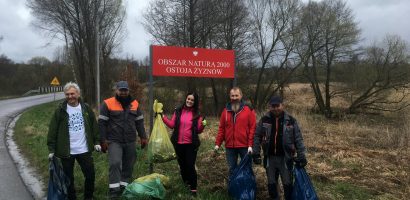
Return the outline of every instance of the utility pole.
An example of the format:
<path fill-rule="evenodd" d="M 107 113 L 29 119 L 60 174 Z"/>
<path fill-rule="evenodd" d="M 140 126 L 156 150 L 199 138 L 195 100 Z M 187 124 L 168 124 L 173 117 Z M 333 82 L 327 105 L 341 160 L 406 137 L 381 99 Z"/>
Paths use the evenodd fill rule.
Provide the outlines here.
<path fill-rule="evenodd" d="M 96 41 L 96 56 L 95 54 L 96 60 L 95 59 L 96 64 L 96 101 L 97 109 L 99 109 L 100 105 L 100 75 L 99 56 L 99 20 L 98 7 L 98 3 L 96 3 L 96 10 L 95 8 L 96 16 L 96 25 L 95 29 L 96 31 L 95 35 Z"/>

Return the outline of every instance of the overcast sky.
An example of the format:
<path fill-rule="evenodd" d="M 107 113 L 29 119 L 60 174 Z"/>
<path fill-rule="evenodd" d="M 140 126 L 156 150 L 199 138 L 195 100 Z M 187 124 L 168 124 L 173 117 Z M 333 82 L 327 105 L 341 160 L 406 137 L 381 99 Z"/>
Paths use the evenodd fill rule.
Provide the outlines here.
<path fill-rule="evenodd" d="M 0 54 L 4 54 L 16 62 L 26 62 L 31 58 L 35 56 L 44 56 L 52 60 L 55 49 L 64 42 L 56 40 L 52 40 L 42 34 L 30 24 L 33 19 L 26 5 L 26 0 L 0 0 L 0 35 L 5 38 L 0 43 Z M 356 19 L 362 32 L 363 44 L 369 44 L 376 40 L 381 40 L 387 33 L 392 34 L 397 34 L 410 43 L 410 0 L 347 0 L 348 7 L 352 8 Z M 149 51 L 150 37 L 145 31 L 141 24 L 142 19 L 141 14 L 143 10 L 147 7 L 149 0 L 126 0 L 127 16 L 126 22 L 127 32 L 126 37 L 119 52 L 116 52 L 116 56 L 125 57 L 132 57 L 138 59 L 142 59 L 147 56 Z"/>

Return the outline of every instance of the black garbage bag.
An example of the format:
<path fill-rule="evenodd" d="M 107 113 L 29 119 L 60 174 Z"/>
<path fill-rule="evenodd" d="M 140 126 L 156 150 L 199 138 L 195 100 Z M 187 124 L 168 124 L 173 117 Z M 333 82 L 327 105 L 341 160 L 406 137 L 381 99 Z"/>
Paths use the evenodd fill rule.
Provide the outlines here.
<path fill-rule="evenodd" d="M 48 189 L 47 200 L 64 200 L 68 199 L 68 190 L 69 181 L 68 177 L 64 174 L 61 163 L 58 159 L 57 157 L 53 156 L 53 157 L 50 162 L 49 167 L 50 176 L 49 178 Z"/>
<path fill-rule="evenodd" d="M 295 179 L 293 188 L 292 193 L 292 200 L 318 200 L 318 198 L 310 179 L 304 168 L 295 167 L 294 169 L 294 173 Z"/>
<path fill-rule="evenodd" d="M 228 189 L 230 195 L 236 200 L 254 200 L 256 197 L 256 182 L 254 173 L 252 167 L 252 159 L 251 157 L 248 153 L 241 161 L 240 163 L 235 169 L 232 174 L 230 178 Z"/>

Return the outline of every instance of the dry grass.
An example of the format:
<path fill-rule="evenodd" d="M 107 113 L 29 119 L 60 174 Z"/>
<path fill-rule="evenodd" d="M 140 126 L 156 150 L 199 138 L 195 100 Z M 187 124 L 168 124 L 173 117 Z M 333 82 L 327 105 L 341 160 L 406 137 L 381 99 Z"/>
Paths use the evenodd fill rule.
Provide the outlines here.
<path fill-rule="evenodd" d="M 409 154 L 410 116 L 404 111 L 400 113 L 388 113 L 378 116 L 356 115 L 346 115 L 342 118 L 337 120 L 328 120 L 320 116 L 312 114 L 309 111 L 314 103 L 314 98 L 310 90 L 309 85 L 301 84 L 292 84 L 287 95 L 287 105 L 291 114 L 297 118 L 302 128 L 304 138 L 308 153 L 309 164 L 307 169 L 314 179 L 330 182 L 346 181 L 355 185 L 365 188 L 377 197 L 383 199 L 384 197 L 400 199 L 405 199 L 410 193 L 410 181 L 409 177 L 410 169 L 408 163 L 410 158 Z M 335 104 L 342 108 L 348 104 L 341 98 L 335 100 Z M 318 195 L 326 196 L 321 190 Z"/>

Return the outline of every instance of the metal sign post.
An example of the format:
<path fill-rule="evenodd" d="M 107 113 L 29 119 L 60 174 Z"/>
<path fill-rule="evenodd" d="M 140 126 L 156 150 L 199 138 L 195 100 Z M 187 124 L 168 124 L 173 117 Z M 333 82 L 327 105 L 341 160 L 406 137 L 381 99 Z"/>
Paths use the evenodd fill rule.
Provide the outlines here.
<path fill-rule="evenodd" d="M 54 102 L 56 98 L 56 86 L 59 86 L 60 84 L 57 78 L 58 77 L 54 77 L 50 84 L 53 86 L 53 91 L 54 89 L 53 93 L 54 91 Z"/>
<path fill-rule="evenodd" d="M 150 45 L 150 54 L 149 79 L 149 107 L 148 105 L 149 111 L 150 127 L 149 132 L 150 130 L 149 134 L 151 134 L 153 129 L 153 107 L 152 109 L 153 101 L 153 71 L 152 66 L 153 68 L 152 51 L 152 45 Z M 153 164 L 154 163 L 150 162 L 149 167 L 149 172 L 152 173 L 153 173 Z M 151 135 L 150 136 L 151 138 Z"/>

